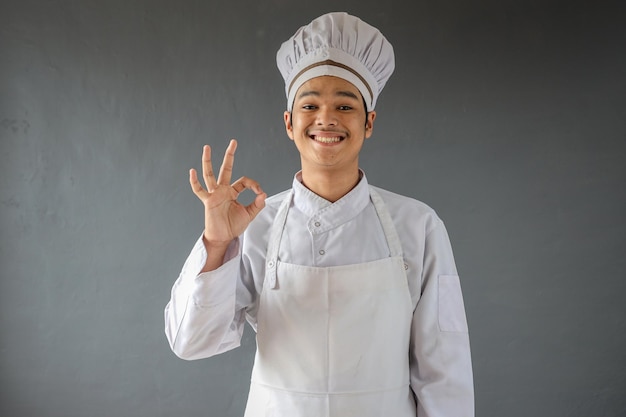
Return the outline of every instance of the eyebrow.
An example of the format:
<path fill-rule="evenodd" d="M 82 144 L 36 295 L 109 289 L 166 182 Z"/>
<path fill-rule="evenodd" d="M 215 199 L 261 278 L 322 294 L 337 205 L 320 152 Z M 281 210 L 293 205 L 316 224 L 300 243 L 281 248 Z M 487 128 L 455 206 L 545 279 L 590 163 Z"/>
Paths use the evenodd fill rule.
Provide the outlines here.
<path fill-rule="evenodd" d="M 353 93 L 353 92 L 340 90 L 342 91 L 336 91 L 335 95 L 338 96 L 352 98 L 356 100 L 360 99 Z M 299 99 L 310 96 L 314 96 L 319 97 L 320 95 L 319 91 L 310 90 L 309 91 L 305 91 L 301 92 L 298 96 Z"/>

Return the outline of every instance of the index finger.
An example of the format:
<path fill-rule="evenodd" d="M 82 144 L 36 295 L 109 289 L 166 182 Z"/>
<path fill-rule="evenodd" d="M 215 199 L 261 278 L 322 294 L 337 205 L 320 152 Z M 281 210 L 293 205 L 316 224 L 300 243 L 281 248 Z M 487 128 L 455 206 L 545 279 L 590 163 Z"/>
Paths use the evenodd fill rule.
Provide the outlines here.
<path fill-rule="evenodd" d="M 237 146 L 237 141 L 232 138 L 225 152 L 224 158 L 221 166 L 218 179 L 216 184 L 223 185 L 230 185 L 231 181 L 232 173 L 234 162 L 234 157 Z"/>

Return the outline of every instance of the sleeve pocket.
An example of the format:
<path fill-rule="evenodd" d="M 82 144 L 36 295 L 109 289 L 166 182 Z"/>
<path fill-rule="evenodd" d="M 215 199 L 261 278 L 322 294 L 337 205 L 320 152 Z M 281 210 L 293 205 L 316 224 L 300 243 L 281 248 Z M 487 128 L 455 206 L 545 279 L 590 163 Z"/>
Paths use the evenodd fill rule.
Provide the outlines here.
<path fill-rule="evenodd" d="M 466 319 L 464 306 L 460 283 L 459 276 L 455 275 L 440 275 L 438 278 L 438 320 L 440 330 L 446 332 L 468 332 L 468 328 Z"/>

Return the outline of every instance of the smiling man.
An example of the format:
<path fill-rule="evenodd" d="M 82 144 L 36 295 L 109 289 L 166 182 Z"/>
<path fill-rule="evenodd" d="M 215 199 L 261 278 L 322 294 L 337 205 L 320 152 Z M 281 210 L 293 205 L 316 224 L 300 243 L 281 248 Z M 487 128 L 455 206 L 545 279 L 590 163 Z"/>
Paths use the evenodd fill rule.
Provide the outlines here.
<path fill-rule="evenodd" d="M 300 87 L 295 99 L 292 111 L 286 111 L 284 116 L 287 134 L 295 143 L 300 153 L 302 170 L 302 182 L 313 192 L 331 202 L 335 202 L 346 194 L 358 183 L 359 175 L 358 157 L 364 140 L 371 136 L 373 124 L 376 115 L 374 111 L 366 112 L 361 95 L 356 87 L 344 79 L 334 76 L 320 76 L 307 81 Z"/>
<path fill-rule="evenodd" d="M 267 199 L 258 182 L 245 177 L 231 183 L 236 141 L 229 144 L 217 179 L 213 172 L 210 146 L 203 147 L 203 188 L 194 169 L 190 171 L 191 188 L 205 206 L 205 227 L 172 290 L 165 312 L 166 333 L 172 350 L 183 359 L 206 358 L 238 347 L 246 320 L 257 333 L 257 349 L 245 416 L 250 417 L 473 417 L 473 382 L 468 333 L 459 279 L 445 226 L 431 208 L 416 200 L 370 186 L 358 163 L 363 142 L 373 134 L 376 100 L 394 69 L 393 47 L 377 29 L 347 13 L 329 13 L 300 28 L 278 51 L 277 62 L 286 85 L 287 107 L 284 117 L 286 132 L 300 153 L 301 171 L 296 174 L 291 189 Z M 246 207 L 237 202 L 238 195 L 247 188 L 257 193 L 254 201 Z"/>

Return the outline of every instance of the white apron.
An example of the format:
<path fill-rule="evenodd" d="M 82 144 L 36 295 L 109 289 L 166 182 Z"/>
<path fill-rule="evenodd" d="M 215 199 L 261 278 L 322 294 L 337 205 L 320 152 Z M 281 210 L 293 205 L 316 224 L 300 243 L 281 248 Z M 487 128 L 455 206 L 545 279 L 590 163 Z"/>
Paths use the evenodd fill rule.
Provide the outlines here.
<path fill-rule="evenodd" d="M 280 207 L 271 230 L 266 261 L 266 273 L 257 315 L 257 350 L 245 417 L 416 417 L 416 406 L 409 384 L 409 342 L 412 314 L 412 305 L 399 238 L 381 197 L 370 186 L 370 193 L 390 249 L 390 257 L 361 264 L 330 267 L 312 267 L 283 263 L 278 260 L 278 250 L 292 197 L 291 192 Z M 368 242 L 354 242 L 364 245 Z"/>

